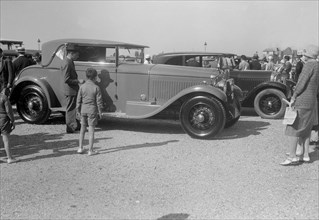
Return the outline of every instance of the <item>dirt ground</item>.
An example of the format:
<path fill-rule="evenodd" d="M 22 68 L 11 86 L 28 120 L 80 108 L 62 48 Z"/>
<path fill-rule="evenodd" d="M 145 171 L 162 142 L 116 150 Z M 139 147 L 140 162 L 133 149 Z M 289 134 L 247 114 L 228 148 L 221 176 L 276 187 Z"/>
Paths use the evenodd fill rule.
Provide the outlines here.
<path fill-rule="evenodd" d="M 0 163 L 0 192 L 1 196 L 0 219 L 176 219 L 180 220 L 187 219 L 319 219 L 319 181 L 319 152 L 315 145 L 311 145 L 311 162 L 287 167 L 278 165 L 284 160 L 288 145 L 288 139 L 284 134 L 284 127 L 281 120 L 267 120 L 246 112 L 235 126 L 225 130 L 213 140 L 201 140 L 193 139 L 186 135 L 178 123 L 144 120 L 139 121 L 115 119 L 109 120 L 103 119 L 96 128 L 95 147 L 100 153 L 94 156 L 80 155 L 76 153 L 78 142 L 78 134 L 65 134 L 65 125 L 61 116 L 52 117 L 45 125 L 32 125 L 24 123 L 17 115 L 17 125 L 11 136 L 12 151 L 15 157 L 22 160 L 17 164 Z M 4 161 L 5 153 L 1 141 L 0 158 Z"/>

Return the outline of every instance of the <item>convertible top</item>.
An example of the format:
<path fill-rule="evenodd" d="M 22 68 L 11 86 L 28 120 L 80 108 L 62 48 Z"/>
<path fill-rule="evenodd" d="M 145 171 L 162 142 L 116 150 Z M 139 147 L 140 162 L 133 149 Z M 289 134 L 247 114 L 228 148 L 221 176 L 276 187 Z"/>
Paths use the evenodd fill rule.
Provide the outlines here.
<path fill-rule="evenodd" d="M 67 43 L 70 43 L 75 44 L 81 46 L 88 46 L 92 45 L 97 46 L 109 46 L 113 47 L 118 46 L 122 47 L 135 48 L 149 48 L 149 47 L 144 45 L 134 44 L 122 42 L 112 41 L 105 40 L 89 39 L 85 39 L 72 38 L 68 39 L 60 39 L 49 41 L 43 44 L 52 44 L 59 45 Z"/>

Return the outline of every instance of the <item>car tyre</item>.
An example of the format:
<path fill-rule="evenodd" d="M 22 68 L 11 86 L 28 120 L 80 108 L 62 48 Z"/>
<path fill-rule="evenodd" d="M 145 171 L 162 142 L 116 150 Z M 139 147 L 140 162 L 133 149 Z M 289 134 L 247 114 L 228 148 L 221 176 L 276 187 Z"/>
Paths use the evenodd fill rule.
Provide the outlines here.
<path fill-rule="evenodd" d="M 51 113 L 51 112 L 48 106 L 48 102 L 46 97 L 43 91 L 39 86 L 35 85 L 28 85 L 22 89 L 17 103 L 17 110 L 21 118 L 25 121 L 29 123 L 36 124 L 41 124 L 45 122 L 49 117 Z"/>
<path fill-rule="evenodd" d="M 181 125 L 185 132 L 194 138 L 199 138 L 201 139 L 213 137 L 217 134 L 224 128 L 226 120 L 226 113 L 224 108 L 221 102 L 217 99 L 213 97 L 201 96 L 197 96 L 188 100 L 183 104 L 181 108 L 180 117 Z"/>
<path fill-rule="evenodd" d="M 285 112 L 286 106 L 282 99 L 287 97 L 280 90 L 274 89 L 265 89 L 257 94 L 254 101 L 254 108 L 257 114 L 261 117 L 267 119 L 279 119 L 283 117 Z"/>

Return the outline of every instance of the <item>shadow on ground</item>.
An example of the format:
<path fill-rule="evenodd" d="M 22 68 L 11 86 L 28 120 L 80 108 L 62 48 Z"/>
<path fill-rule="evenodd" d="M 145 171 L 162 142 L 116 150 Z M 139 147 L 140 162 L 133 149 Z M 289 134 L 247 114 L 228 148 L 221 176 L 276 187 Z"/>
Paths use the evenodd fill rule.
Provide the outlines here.
<path fill-rule="evenodd" d="M 78 139 L 67 140 L 63 140 L 64 134 L 37 133 L 30 135 L 11 135 L 10 138 L 11 151 L 14 157 L 20 158 L 27 155 L 30 157 L 27 159 L 22 159 L 21 162 L 49 158 L 64 156 L 69 155 L 76 154 L 76 150 L 73 149 L 78 146 Z M 111 139 L 109 138 L 95 138 L 95 144 L 102 140 Z M 4 149 L 3 148 L 0 152 L 1 158 L 6 156 Z M 33 155 L 39 153 L 40 151 L 44 151 L 47 150 L 52 150 L 47 153 L 43 153 L 40 155 Z M 88 140 L 85 140 L 84 143 L 86 145 L 88 144 Z"/>

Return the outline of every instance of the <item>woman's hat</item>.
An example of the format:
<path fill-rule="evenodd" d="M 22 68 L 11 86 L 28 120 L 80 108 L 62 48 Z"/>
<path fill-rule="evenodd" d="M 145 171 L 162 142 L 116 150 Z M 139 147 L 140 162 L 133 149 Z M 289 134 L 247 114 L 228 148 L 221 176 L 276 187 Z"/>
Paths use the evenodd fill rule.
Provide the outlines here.
<path fill-rule="evenodd" d="M 319 50 L 318 46 L 313 45 L 309 45 L 304 51 L 303 55 L 308 57 L 316 59 L 319 54 Z"/>

